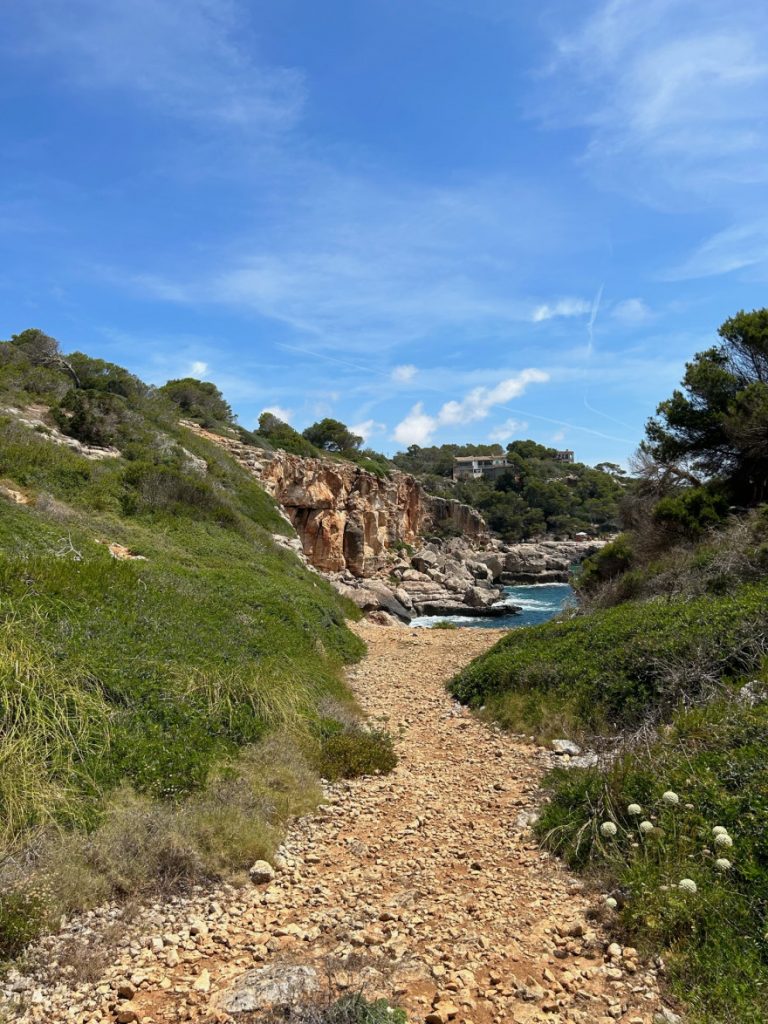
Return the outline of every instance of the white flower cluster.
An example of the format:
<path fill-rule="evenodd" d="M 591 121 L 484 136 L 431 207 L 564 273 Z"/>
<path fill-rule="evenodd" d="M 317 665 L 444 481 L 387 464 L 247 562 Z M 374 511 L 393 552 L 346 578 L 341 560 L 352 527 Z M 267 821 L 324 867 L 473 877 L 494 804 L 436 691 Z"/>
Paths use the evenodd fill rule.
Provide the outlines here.
<path fill-rule="evenodd" d="M 671 806 L 677 806 L 680 801 L 678 794 L 671 790 L 668 790 L 662 794 L 662 800 L 667 804 Z"/>
<path fill-rule="evenodd" d="M 606 837 L 612 837 L 616 835 L 618 830 L 616 824 L 611 821 L 606 821 L 601 824 L 600 829 L 601 834 Z"/>
<path fill-rule="evenodd" d="M 715 846 L 727 849 L 733 848 L 733 841 L 726 829 L 722 826 L 717 826 L 712 830 Z"/>

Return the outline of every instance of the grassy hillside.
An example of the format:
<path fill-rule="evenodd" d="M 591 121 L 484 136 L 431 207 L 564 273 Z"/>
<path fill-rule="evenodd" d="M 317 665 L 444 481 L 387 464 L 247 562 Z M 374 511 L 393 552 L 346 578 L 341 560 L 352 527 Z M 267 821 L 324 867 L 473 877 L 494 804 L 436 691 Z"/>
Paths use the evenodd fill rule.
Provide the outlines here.
<path fill-rule="evenodd" d="M 609 734 L 663 720 L 683 702 L 701 702 L 717 691 L 723 679 L 757 669 L 768 650 L 768 582 L 746 585 L 727 595 L 635 602 L 523 630 L 512 631 L 488 652 L 473 662 L 451 681 L 450 690 L 457 698 L 476 707 L 485 706 L 489 713 L 511 728 L 534 729 L 548 735 L 596 733 Z"/>
<path fill-rule="evenodd" d="M 16 951 L 28 936 L 62 912 L 106 896 L 241 870 L 274 848 L 284 816 L 306 808 L 316 797 L 315 779 L 392 766 L 388 738 L 361 731 L 339 669 L 362 654 L 362 644 L 344 622 L 356 612 L 270 535 L 290 530 L 270 499 L 221 449 L 177 427 L 175 405 L 118 369 L 101 363 L 100 386 L 71 390 L 66 370 L 33 362 L 7 344 L 0 346 L 0 777 L 0 953 Z M 55 441 L 64 433 L 82 440 L 99 429 L 120 454 L 96 460 Z M 77 357 L 80 382 L 97 361 Z M 23 425 L 11 407 L 43 421 L 36 426 Z M 136 558 L 117 559 L 108 547 L 117 544 Z M 127 380 L 128 395 L 103 388 Z"/>

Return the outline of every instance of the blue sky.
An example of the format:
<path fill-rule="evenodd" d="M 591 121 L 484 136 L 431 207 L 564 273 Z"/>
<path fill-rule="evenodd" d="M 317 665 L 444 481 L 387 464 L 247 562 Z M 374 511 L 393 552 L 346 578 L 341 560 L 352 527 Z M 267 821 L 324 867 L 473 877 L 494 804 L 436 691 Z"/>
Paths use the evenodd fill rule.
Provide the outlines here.
<path fill-rule="evenodd" d="M 6 0 L 0 12 L 0 338 L 33 325 L 55 335 L 64 346 L 121 363 L 152 383 L 192 373 L 218 383 L 248 428 L 265 407 L 282 413 L 299 429 L 328 414 L 359 428 L 371 446 L 391 453 L 407 444 L 526 438 L 573 449 L 583 461 L 626 460 L 642 435 L 644 420 L 679 380 L 685 360 L 709 343 L 728 314 L 765 305 L 768 270 L 768 6 L 748 0 L 617 0 L 520 3 L 492 0 Z"/>

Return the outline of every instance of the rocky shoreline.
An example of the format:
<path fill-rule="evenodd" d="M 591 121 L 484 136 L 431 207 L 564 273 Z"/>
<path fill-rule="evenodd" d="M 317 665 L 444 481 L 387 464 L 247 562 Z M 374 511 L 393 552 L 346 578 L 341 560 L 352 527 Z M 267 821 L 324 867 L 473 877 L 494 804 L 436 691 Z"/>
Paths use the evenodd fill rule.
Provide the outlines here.
<path fill-rule="evenodd" d="M 397 559 L 383 572 L 374 577 L 361 579 L 348 572 L 325 575 L 339 592 L 350 599 L 373 621 L 386 625 L 406 623 L 419 616 L 501 617 L 520 611 L 514 605 L 503 602 L 505 587 L 512 584 L 567 582 L 573 566 L 599 549 L 603 541 L 540 541 L 508 545 L 496 540 L 486 541 L 480 549 L 462 538 L 452 538 L 444 541 L 429 541 L 411 555 Z"/>

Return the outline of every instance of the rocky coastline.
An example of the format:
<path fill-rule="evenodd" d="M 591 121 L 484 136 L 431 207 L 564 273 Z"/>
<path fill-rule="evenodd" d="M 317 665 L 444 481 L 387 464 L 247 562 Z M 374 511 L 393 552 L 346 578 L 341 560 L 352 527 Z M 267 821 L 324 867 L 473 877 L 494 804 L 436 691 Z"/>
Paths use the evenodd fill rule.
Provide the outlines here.
<path fill-rule="evenodd" d="M 360 579 L 347 572 L 329 575 L 330 581 L 342 594 L 350 599 L 371 619 L 382 624 L 407 623 L 414 617 L 427 616 L 502 617 L 520 610 L 504 600 L 506 586 L 513 584 L 567 582 L 573 566 L 600 548 L 603 541 L 533 541 L 511 545 L 489 538 L 481 549 L 462 538 L 428 541 L 410 556 L 397 558 L 377 577 Z"/>
<path fill-rule="evenodd" d="M 374 621 L 384 624 L 407 623 L 419 616 L 497 617 L 515 612 L 514 606 L 503 602 L 505 586 L 518 583 L 567 582 L 572 566 L 599 549 L 604 541 L 541 540 L 508 545 L 491 537 L 480 512 L 462 503 L 428 494 L 413 476 L 397 471 L 381 477 L 352 462 L 330 458 L 305 458 L 280 450 L 270 451 L 244 443 L 238 437 L 214 434 L 187 420 L 185 427 L 222 446 L 261 483 L 278 504 L 297 537 L 274 536 L 276 541 L 296 553 Z"/>

